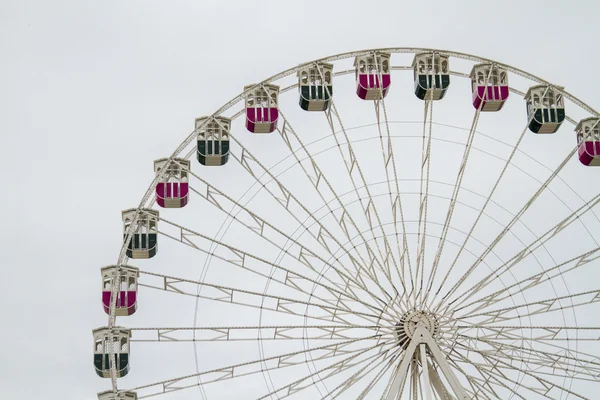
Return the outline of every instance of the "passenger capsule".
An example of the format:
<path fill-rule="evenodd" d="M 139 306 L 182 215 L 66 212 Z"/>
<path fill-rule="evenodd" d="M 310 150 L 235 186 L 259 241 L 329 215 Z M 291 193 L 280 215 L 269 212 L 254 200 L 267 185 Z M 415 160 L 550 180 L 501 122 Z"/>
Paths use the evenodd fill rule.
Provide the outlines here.
<path fill-rule="evenodd" d="M 333 92 L 332 81 L 332 77 L 333 65 L 325 63 L 318 63 L 299 70 L 297 74 L 299 91 L 299 104 L 302 109 L 308 111 L 325 111 L 329 106 L 331 97 Z"/>
<path fill-rule="evenodd" d="M 136 393 L 131 391 L 121 392 L 116 393 L 111 390 L 110 391 L 106 391 L 104 392 L 98 393 L 98 400 L 138 400 L 138 397 Z"/>
<path fill-rule="evenodd" d="M 182 208 L 188 203 L 189 193 L 188 172 L 190 169 L 190 161 L 186 159 L 175 158 L 169 163 L 168 158 L 165 158 L 154 161 L 154 168 L 156 175 L 161 174 L 161 178 L 156 185 L 156 201 L 159 206 L 165 208 Z"/>
<path fill-rule="evenodd" d="M 578 124 L 575 130 L 577 134 L 578 152 L 579 159 L 581 163 L 587 166 L 600 166 L 600 118 L 592 117 L 581 120 Z"/>
<path fill-rule="evenodd" d="M 449 66 L 449 58 L 436 52 L 431 53 L 424 53 L 416 54 L 412 65 L 414 73 L 414 79 L 415 93 L 418 98 L 422 100 L 439 100 L 443 98 L 447 90 L 450 83 Z"/>
<path fill-rule="evenodd" d="M 129 241 L 126 253 L 128 257 L 135 259 L 144 259 L 151 258 L 156 255 L 157 249 L 157 227 L 159 215 L 158 210 L 146 209 L 141 209 L 137 220 L 133 229 L 131 240 Z M 124 239 L 126 239 L 129 227 L 132 223 L 137 210 L 135 208 L 122 211 Z"/>
<path fill-rule="evenodd" d="M 250 132 L 258 134 L 265 133 L 272 133 L 276 128 L 279 114 L 278 107 L 279 86 L 268 84 L 264 84 L 257 87 L 254 85 L 249 85 L 244 87 L 244 92 L 247 92 L 245 98 L 246 104 L 245 108 L 246 116 L 246 127 Z M 256 87 L 248 92 L 246 91 L 254 87 Z"/>
<path fill-rule="evenodd" d="M 130 352 L 129 340 L 131 336 L 131 330 L 119 327 L 114 327 L 111 331 L 107 326 L 93 330 L 94 344 L 94 365 L 96 373 L 101 377 L 106 378 L 111 378 L 110 365 L 110 349 L 113 351 L 117 377 L 123 377 L 127 375 L 129 371 L 129 358 Z"/>
<path fill-rule="evenodd" d="M 229 137 L 231 120 L 224 117 L 218 116 L 216 117 L 201 117 L 196 119 L 195 124 L 197 135 L 197 158 L 199 163 L 206 166 L 221 166 L 226 164 L 229 157 L 230 141 Z"/>
<path fill-rule="evenodd" d="M 508 75 L 506 70 L 495 65 L 496 64 L 476 64 L 472 70 L 470 75 L 472 86 L 472 103 L 475 108 L 485 112 L 490 111 L 494 112 L 501 110 L 509 95 Z"/>
<path fill-rule="evenodd" d="M 529 88 L 525 96 L 528 118 L 530 119 L 529 128 L 532 132 L 539 134 L 548 134 L 555 133 L 559 128 L 566 117 L 563 97 L 558 88 L 546 85 L 537 85 Z"/>
<path fill-rule="evenodd" d="M 356 57 L 354 62 L 356 83 L 356 92 L 359 98 L 366 100 L 382 100 L 387 94 L 391 83 L 390 66 L 390 53 L 376 52 L 369 54 Z"/>
<path fill-rule="evenodd" d="M 110 315 L 111 299 L 112 290 L 115 284 L 115 280 L 118 270 L 119 274 L 119 281 L 116 293 L 117 296 L 115 308 L 115 315 L 120 316 L 125 316 L 132 315 L 137 310 L 137 281 L 139 276 L 139 272 L 138 268 L 124 265 L 120 266 L 113 265 L 101 268 L 102 282 L 102 300 L 104 311 Z"/>

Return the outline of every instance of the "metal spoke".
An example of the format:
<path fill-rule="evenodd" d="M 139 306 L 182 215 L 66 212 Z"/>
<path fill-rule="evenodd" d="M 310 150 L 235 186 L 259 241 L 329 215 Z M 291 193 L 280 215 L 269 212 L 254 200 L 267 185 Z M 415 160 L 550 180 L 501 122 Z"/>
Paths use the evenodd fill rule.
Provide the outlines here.
<path fill-rule="evenodd" d="M 131 328 L 131 332 L 140 332 L 130 342 L 184 342 L 245 341 L 272 340 L 346 340 L 356 338 L 356 334 L 361 334 L 361 337 L 371 337 L 375 334 L 386 335 L 386 328 L 376 325 L 298 325 L 294 326 L 229 326 L 207 327 L 174 327 L 152 328 Z M 391 336 L 391 326 L 388 331 Z M 369 332 L 366 336 L 365 331 Z"/>
<path fill-rule="evenodd" d="M 321 382 L 337 374 L 361 364 L 370 361 L 366 367 L 388 352 L 381 352 L 381 350 L 377 353 L 360 360 L 359 357 L 366 354 L 371 351 L 389 344 L 388 342 L 383 342 L 366 349 L 360 351 L 342 360 L 321 369 L 293 382 L 277 389 L 257 399 L 261 400 L 275 396 L 279 399 L 281 399 L 297 393 L 314 385 L 314 378 L 318 376 Z M 327 372 L 326 377 L 320 377 L 320 374 Z"/>
<path fill-rule="evenodd" d="M 256 136 L 235 132 L 226 136 L 231 145 L 228 168 L 207 168 L 194 174 L 187 161 L 202 151 L 195 147 L 196 129 L 184 140 L 170 157 L 156 161 L 185 165 L 185 191 L 193 203 L 184 210 L 160 210 L 161 216 L 179 215 L 181 221 L 190 221 L 196 205 L 211 214 L 196 231 L 158 216 L 161 239 L 168 238 L 205 262 L 198 280 L 138 270 L 138 265 L 160 266 L 160 260 L 129 260 L 127 254 L 132 242 L 138 247 L 135 226 L 147 208 L 176 207 L 162 202 L 156 184 L 176 179 L 155 164 L 155 176 L 124 233 L 115 273 L 108 278 L 103 268 L 103 306 L 108 316 L 109 341 L 116 337 L 117 319 L 136 311 L 134 290 L 175 293 L 196 299 L 194 324 L 158 322 L 147 327 L 120 328 L 119 335 L 134 332 L 121 349 L 95 346 L 95 364 L 99 375 L 111 378 L 112 390 L 99 398 L 125 398 L 116 381 L 123 374 L 121 353 L 133 343 L 176 343 L 194 348 L 195 373 L 132 388 L 140 399 L 196 387 L 202 400 L 207 400 L 205 389 L 263 378 L 266 385 L 250 395 L 263 399 L 311 396 L 325 399 L 380 396 L 387 400 L 463 400 L 592 398 L 600 380 L 600 358 L 595 350 L 600 340 L 600 327 L 592 321 L 600 291 L 586 272 L 600 260 L 600 245 L 597 238 L 599 193 L 589 184 L 582 190 L 575 184 L 594 177 L 592 168 L 566 169 L 582 142 L 549 168 L 522 147 L 538 142 L 524 138 L 534 117 L 529 107 L 527 126 L 511 144 L 476 130 L 484 120 L 481 101 L 472 119 L 466 140 L 433 139 L 433 126 L 459 127 L 433 121 L 433 95 L 425 97 L 422 132 L 392 135 L 393 123 L 421 124 L 421 121 L 390 121 L 382 86 L 380 99 L 374 101 L 376 123 L 349 127 L 327 85 L 326 135 L 309 143 L 292 113 L 281 109 L 280 97 L 275 97 L 278 119 L 269 129 L 279 151 L 285 144 L 284 157 L 274 164 L 267 160 L 278 153 L 253 150 Z M 553 91 L 561 113 L 564 98 L 596 118 L 600 114 L 562 88 L 511 66 L 467 54 L 432 49 L 390 48 L 345 53 L 298 65 L 245 90 L 206 119 L 224 117 L 244 125 L 246 97 L 261 85 L 273 83 L 279 94 L 303 91 L 301 73 L 294 84 L 292 75 L 307 67 L 335 61 L 382 52 L 405 54 L 431 53 L 499 67 Z M 432 141 L 460 147 L 458 171 L 443 178 L 431 165 Z M 201 362 L 195 346 L 257 346 L 259 351 L 251 361 L 247 352 L 234 353 L 235 361 L 208 359 Z M 413 149 L 393 147 L 393 139 L 418 138 L 421 148 L 419 189 L 415 179 L 401 179 L 403 169 L 397 162 L 419 158 Z M 479 156 L 489 158 L 488 172 L 497 164 L 499 175 L 485 181 L 492 189 L 483 195 L 469 188 L 483 176 L 466 174 L 466 168 Z M 501 190 L 513 174 L 533 184 L 523 195 L 517 212 L 499 197 L 512 195 Z M 241 318 L 220 323 L 199 318 L 200 298 L 210 305 L 243 314 Z M 378 178 L 382 167 L 357 160 L 366 141 L 381 148 L 385 180 Z M 546 201 L 558 207 L 548 217 L 569 215 L 540 235 L 553 221 L 545 218 L 539 204 Z M 356 139 L 351 130 L 370 126 L 380 136 Z M 392 71 L 417 71 L 418 56 L 412 65 L 389 66 Z M 508 89 L 512 96 L 525 96 L 524 81 Z M 336 69 L 333 77 L 351 76 L 360 69 Z M 562 141 L 557 134 L 545 142 L 553 152 Z M 471 75 L 463 71 L 447 71 L 450 76 L 473 79 L 477 66 Z M 578 123 L 572 116 L 554 115 L 558 122 Z M 489 142 L 489 147 L 474 148 L 475 136 Z M 132 258 L 154 257 L 140 250 Z M 509 158 L 495 150 L 501 142 Z M 529 222 L 536 217 L 541 221 L 539 230 Z M 102 354 L 103 372 L 98 369 L 98 353 Z M 570 173 L 580 174 L 580 181 L 571 181 Z M 447 210 L 433 208 L 447 201 Z M 452 110 L 440 109 L 438 118 Z M 571 233 L 578 229 L 582 241 Z"/>
<path fill-rule="evenodd" d="M 373 299 L 385 307 L 385 303 L 362 283 L 346 273 L 342 264 L 336 258 L 335 261 L 342 269 L 331 264 L 299 242 L 232 199 L 228 196 L 198 176 L 190 172 L 191 175 L 195 177 L 205 186 L 205 190 L 195 190 L 192 186 L 191 190 L 225 213 L 226 208 L 238 208 L 240 212 L 235 215 L 235 221 L 243 225 L 255 234 L 263 238 L 271 244 L 281 250 L 282 254 L 295 260 L 300 265 L 309 268 L 312 273 L 318 274 L 319 280 L 309 278 L 275 263 L 271 263 L 261 260 L 262 263 L 286 272 L 286 278 L 284 282 L 278 281 L 299 291 L 301 282 L 306 282 L 323 287 L 339 299 L 342 295 L 349 300 L 356 301 L 367 307 L 380 311 L 368 303 L 358 300 L 359 295 L 355 291 L 367 293 Z M 318 261 L 334 271 L 343 283 L 335 282 L 324 276 L 315 263 Z M 185 236 L 187 244 L 196 236 L 206 239 L 217 245 L 232 248 L 207 236 L 198 234 L 185 228 L 180 228 L 186 231 Z M 267 276 L 265 272 L 259 272 L 246 265 L 246 260 L 243 256 L 237 265 L 244 268 L 263 276 Z M 213 245 L 208 249 L 198 249 L 212 256 L 215 250 Z M 334 288 L 321 282 L 321 278 L 328 281 Z M 283 239 L 288 245 L 284 248 L 279 244 Z M 258 257 L 250 256 L 249 257 L 258 261 Z M 245 254 L 240 249 L 235 252 Z M 268 276 L 269 279 L 276 280 L 273 276 Z"/>
<path fill-rule="evenodd" d="M 527 246 L 516 254 L 510 259 L 494 270 L 475 285 L 463 292 L 463 294 L 456 299 L 450 302 L 447 308 L 451 306 L 455 308 L 461 305 L 467 300 L 480 291 L 489 284 L 501 274 L 507 272 L 524 259 L 559 233 L 568 226 L 577 221 L 584 215 L 594 207 L 600 203 L 600 193 L 591 199 L 574 211 L 567 217 L 555 225 L 543 234 L 539 236 Z M 580 265 L 586 264 L 585 256 Z"/>
<path fill-rule="evenodd" d="M 414 292 L 414 298 L 415 304 L 423 304 L 423 292 L 425 269 L 424 261 L 425 245 L 427 234 L 427 212 L 429 185 L 430 161 L 431 157 L 430 153 L 431 149 L 433 111 L 433 100 L 429 99 L 425 101 L 423 124 L 422 156 L 421 163 L 420 194 L 419 209 L 419 218 L 417 242 L 417 257 L 415 271 L 416 276 L 415 281 L 419 287 L 418 292 Z M 428 112 L 429 114 L 429 134 L 426 135 L 427 129 Z"/>
<path fill-rule="evenodd" d="M 441 256 L 444 246 L 449 227 L 450 227 L 455 206 L 458 198 L 471 149 L 472 143 L 476 132 L 481 110 L 484 104 L 482 101 L 474 115 L 469 134 L 465 147 L 461 164 L 456 179 L 450 203 L 442 231 L 432 268 L 428 281 L 429 282 L 425 296 L 424 303 L 426 303 L 434 281 Z M 481 212 L 483 214 L 483 207 Z"/>
<path fill-rule="evenodd" d="M 239 141 L 236 141 L 242 149 L 242 153 L 238 160 L 243 167 L 260 183 L 259 172 L 261 170 L 260 175 L 269 175 L 270 181 L 266 183 L 261 183 L 264 188 L 268 187 L 270 182 L 273 191 L 277 191 L 281 194 L 273 197 L 291 214 L 303 212 L 300 219 L 305 221 L 312 220 L 318 228 L 316 235 L 317 239 L 334 259 L 334 251 L 330 247 L 334 245 L 343 251 L 343 253 L 349 257 L 356 271 L 367 271 L 363 266 L 368 265 L 371 269 L 373 264 L 377 262 L 376 258 L 372 254 L 370 257 L 371 262 L 366 262 L 359 253 L 360 262 L 340 242 L 306 207 L 265 167 L 255 158 L 250 153 Z M 378 286 L 389 300 L 394 298 L 382 288 L 377 279 L 370 273 L 365 272 Z M 302 226 L 309 232 L 309 228 L 302 222 Z M 295 205 L 293 213 L 289 210 Z M 367 287 L 363 283 L 362 288 Z M 356 279 L 363 279 L 359 277 Z"/>
<path fill-rule="evenodd" d="M 333 318 L 345 324 L 353 324 L 346 318 L 355 317 L 377 324 L 383 319 L 380 315 L 369 314 L 348 308 L 340 308 L 328 304 L 325 300 L 312 296 L 318 303 L 273 295 L 214 284 L 175 277 L 140 270 L 140 274 L 161 278 L 156 284 L 140 283 L 139 286 L 195 297 L 260 309 L 321 320 L 329 321 Z M 324 313 L 319 315 L 311 315 L 307 313 L 312 309 L 317 309 Z M 205 288 L 203 292 L 198 292 L 197 287 Z"/>
<path fill-rule="evenodd" d="M 362 263 L 357 263 L 353 257 L 351 259 L 358 273 L 362 272 L 373 281 L 388 298 L 392 299 L 392 296 L 388 294 L 379 281 L 375 269 L 376 265 L 379 270 L 381 270 L 389 280 L 387 257 L 392 256 L 388 253 L 384 259 L 377 244 L 375 244 L 381 257 L 381 260 L 375 256 L 374 252 L 368 244 L 368 240 L 364 236 L 354 220 L 351 213 L 349 213 L 335 189 L 334 189 L 316 161 L 293 129 L 289 121 L 284 119 L 284 127 L 279 131 L 284 141 L 307 176 L 315 189 L 325 204 L 329 212 L 334 218 L 354 249 L 357 247 L 352 242 L 353 233 L 357 233 L 367 252 L 367 260 L 359 253 Z M 338 214 L 333 210 L 330 205 L 325 199 L 323 192 L 323 186 L 334 196 L 333 200 L 338 204 Z M 400 296 L 393 285 L 392 287 L 397 292 L 393 298 L 396 299 Z M 358 190 L 355 185 L 354 190 L 358 195 Z M 354 228 L 354 232 L 349 231 L 350 227 Z M 298 157 L 301 153 L 303 158 Z M 371 220 L 367 219 L 371 225 Z M 318 185 L 322 182 L 324 185 Z"/>
<path fill-rule="evenodd" d="M 398 174 L 393 150 L 392 141 L 385 102 L 382 94 L 382 99 L 374 102 L 375 109 L 385 172 L 393 221 L 396 240 L 396 245 L 398 249 L 400 267 L 396 269 L 399 275 L 399 278 L 404 285 L 407 274 L 411 284 L 411 291 L 415 291 L 415 285 L 413 275 L 411 262 L 406 235 L 402 235 L 402 247 L 399 241 L 400 232 L 406 232 L 404 213 L 400 192 Z M 383 114 L 383 120 L 385 125 L 387 140 L 384 140 L 381 130 L 381 120 L 380 103 Z M 408 275 L 405 270 L 405 256 L 408 264 Z M 395 185 L 395 196 L 392 191 L 391 180 Z M 398 218 L 399 216 L 401 227 L 401 231 L 398 230 Z M 378 79 L 382 82 L 381 74 Z M 394 176 L 390 176 L 390 169 Z"/>
<path fill-rule="evenodd" d="M 518 282 L 503 288 L 495 292 L 454 309 L 454 312 L 457 313 L 468 308 L 470 313 L 481 310 L 514 296 L 510 291 L 511 289 L 518 288 L 519 294 L 536 287 L 555 278 L 560 277 L 566 273 L 572 271 L 593 261 L 600 258 L 600 255 L 596 255 L 600 250 L 600 246 L 592 250 L 575 257 L 530 276 Z M 505 273 L 506 270 L 500 273 Z"/>
<path fill-rule="evenodd" d="M 325 360 L 362 351 L 365 347 L 357 349 L 348 349 L 351 345 L 364 340 L 375 340 L 381 336 L 375 335 L 370 338 L 361 338 L 349 340 L 344 342 L 326 345 L 280 355 L 231 365 L 193 374 L 136 387 L 128 390 L 140 392 L 144 389 L 144 393 L 138 398 L 145 398 L 208 384 L 250 375 L 259 374 L 271 370 L 287 368 L 300 365 L 304 365 L 306 361 L 305 357 L 307 353 L 314 353 L 313 360 Z M 201 385 L 197 380 L 198 376 L 203 378 Z M 374 345 L 369 345 L 365 348 L 370 349 Z"/>
<path fill-rule="evenodd" d="M 440 308 L 449 297 L 457 291 L 457 290 L 478 265 L 480 265 L 483 259 L 485 259 L 506 234 L 520 218 L 526 212 L 545 189 L 559 173 L 562 169 L 577 151 L 578 147 L 576 145 L 569 153 L 561 163 L 535 193 L 526 203 L 521 209 L 494 240 L 491 244 L 477 260 L 450 290 L 443 297 L 439 304 L 437 305 L 436 310 L 439 310 Z"/>

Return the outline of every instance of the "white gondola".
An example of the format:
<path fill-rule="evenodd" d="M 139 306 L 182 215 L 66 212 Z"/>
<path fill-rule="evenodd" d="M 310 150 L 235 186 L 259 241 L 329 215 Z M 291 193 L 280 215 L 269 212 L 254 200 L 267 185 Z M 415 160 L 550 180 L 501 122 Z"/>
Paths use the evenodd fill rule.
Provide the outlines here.
<path fill-rule="evenodd" d="M 157 240 L 159 211 L 151 209 L 141 209 L 132 234 L 131 240 L 129 241 L 126 253 L 128 257 L 135 259 L 145 259 L 154 257 L 157 252 Z M 132 223 L 137 210 L 135 209 L 122 210 L 123 230 L 124 241 L 126 238 L 128 229 Z"/>
<path fill-rule="evenodd" d="M 104 378 L 111 378 L 110 361 L 111 346 L 114 359 L 117 378 L 127 376 L 130 368 L 129 363 L 129 340 L 131 336 L 131 330 L 120 327 L 115 327 L 111 330 L 107 327 L 104 327 L 93 330 L 94 342 L 94 365 L 97 375 Z"/>
<path fill-rule="evenodd" d="M 197 159 L 200 164 L 207 166 L 221 166 L 226 164 L 229 157 L 230 141 L 229 137 L 231 124 L 231 119 L 219 116 L 215 117 L 205 117 L 200 117 L 195 120 L 195 126 L 197 137 Z"/>
<path fill-rule="evenodd" d="M 412 64 L 414 75 L 414 79 L 415 95 L 422 100 L 441 100 L 445 95 L 450 83 L 449 66 L 449 57 L 435 52 L 431 53 L 424 53 L 416 54 Z"/>
<path fill-rule="evenodd" d="M 537 85 L 529 88 L 525 96 L 527 108 L 527 114 L 530 119 L 529 128 L 532 132 L 539 134 L 548 134 L 555 133 L 559 128 L 566 117 L 563 97 L 558 88 L 545 85 Z"/>

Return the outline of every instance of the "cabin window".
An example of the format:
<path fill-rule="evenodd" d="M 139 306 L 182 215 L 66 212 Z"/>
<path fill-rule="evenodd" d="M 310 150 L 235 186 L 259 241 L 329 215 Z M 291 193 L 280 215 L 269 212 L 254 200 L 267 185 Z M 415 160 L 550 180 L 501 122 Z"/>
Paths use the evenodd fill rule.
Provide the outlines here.
<path fill-rule="evenodd" d="M 500 73 L 499 82 L 502 85 L 506 85 L 507 83 L 507 73 L 503 71 L 503 72 Z"/>
<path fill-rule="evenodd" d="M 483 85 L 485 80 L 484 77 L 484 73 L 482 71 L 478 71 L 480 72 L 477 72 L 477 81 L 479 85 Z"/>
<path fill-rule="evenodd" d="M 366 71 L 366 65 L 364 60 L 360 60 L 359 63 L 359 72 L 361 73 L 365 73 Z"/>
<path fill-rule="evenodd" d="M 448 62 L 447 60 L 443 60 L 441 64 L 443 74 L 447 74 L 448 72 Z"/>
<path fill-rule="evenodd" d="M 490 72 L 489 85 L 498 85 L 498 72 L 497 68 L 491 68 Z"/>
<path fill-rule="evenodd" d="M 302 71 L 301 76 L 301 81 L 303 85 L 307 85 L 308 83 L 308 75 L 306 71 Z"/>
<path fill-rule="evenodd" d="M 382 65 L 382 69 L 383 73 L 388 73 L 389 71 L 389 64 L 388 60 L 383 60 Z"/>

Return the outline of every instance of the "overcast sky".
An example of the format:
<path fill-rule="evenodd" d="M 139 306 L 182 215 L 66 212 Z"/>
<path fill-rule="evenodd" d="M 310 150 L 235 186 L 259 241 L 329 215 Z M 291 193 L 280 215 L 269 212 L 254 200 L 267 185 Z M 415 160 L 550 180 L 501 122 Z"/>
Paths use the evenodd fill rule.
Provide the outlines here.
<path fill-rule="evenodd" d="M 0 237 L 3 260 L 0 299 L 3 309 L 0 336 L 0 397 L 4 399 L 94 399 L 97 392 L 110 387 L 93 373 L 91 328 L 107 323 L 99 303 L 100 267 L 116 262 L 121 238 L 120 210 L 137 205 L 153 176 L 152 160 L 168 155 L 192 129 L 194 118 L 211 113 L 250 84 L 303 62 L 341 52 L 378 47 L 417 46 L 461 51 L 505 62 L 563 86 L 596 109 L 600 109 L 598 72 L 599 4 L 594 1 L 400 1 L 174 0 L 66 1 L 0 0 L 0 152 L 5 170 L 5 193 L 0 210 L 4 222 Z"/>

